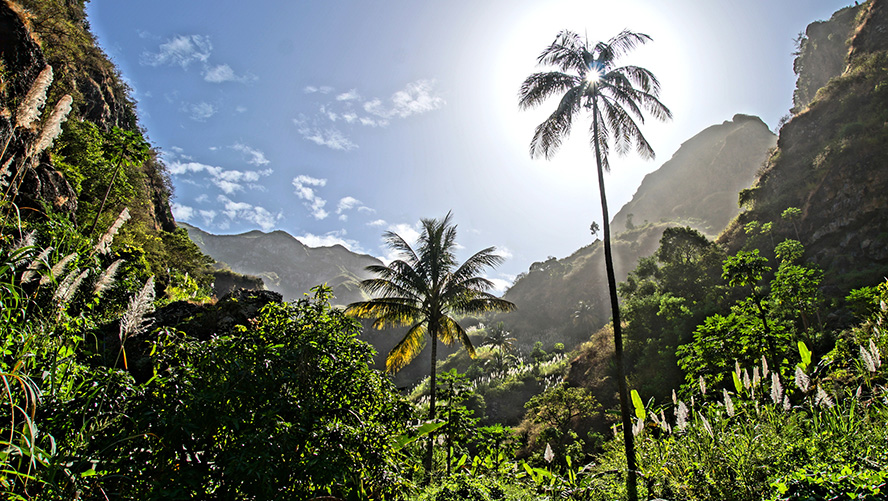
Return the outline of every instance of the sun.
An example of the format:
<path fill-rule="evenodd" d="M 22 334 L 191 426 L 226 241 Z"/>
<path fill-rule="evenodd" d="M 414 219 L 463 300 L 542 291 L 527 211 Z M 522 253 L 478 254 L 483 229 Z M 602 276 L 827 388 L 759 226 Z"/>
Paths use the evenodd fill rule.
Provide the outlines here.
<path fill-rule="evenodd" d="M 601 75 L 600 71 L 596 68 L 590 68 L 588 72 L 586 73 L 584 78 L 588 84 L 593 85 L 600 81 L 602 75 Z"/>

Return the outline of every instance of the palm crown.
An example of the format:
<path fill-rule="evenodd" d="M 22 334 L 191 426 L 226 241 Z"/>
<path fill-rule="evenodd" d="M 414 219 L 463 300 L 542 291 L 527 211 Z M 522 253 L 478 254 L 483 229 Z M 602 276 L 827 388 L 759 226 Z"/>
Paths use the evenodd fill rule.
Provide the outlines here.
<path fill-rule="evenodd" d="M 536 107 L 554 95 L 562 96 L 557 108 L 547 119 L 536 128 L 530 147 L 531 155 L 550 157 L 560 145 L 564 137 L 569 135 L 574 117 L 584 110 L 593 114 L 593 124 L 590 130 L 592 145 L 600 149 L 599 160 L 604 171 L 609 171 L 608 156 L 611 138 L 619 154 L 627 153 L 634 142 L 637 151 L 643 158 L 652 158 L 655 153 L 637 125 L 644 122 L 643 110 L 660 120 L 671 119 L 671 113 L 659 100 L 659 82 L 649 70 L 634 66 L 617 66 L 617 59 L 626 52 L 650 40 L 650 36 L 624 31 L 608 41 L 592 45 L 575 33 L 564 29 L 538 57 L 538 64 L 557 67 L 560 71 L 538 72 L 526 78 L 519 91 L 519 106 L 523 109 Z"/>
<path fill-rule="evenodd" d="M 478 275 L 483 269 L 501 264 L 502 259 L 491 247 L 478 252 L 459 266 L 454 253 L 456 246 L 456 226 L 452 225 L 449 212 L 442 220 L 422 219 L 423 228 L 416 251 L 398 234 L 389 231 L 384 235 L 389 246 L 400 253 L 400 259 L 391 262 L 388 266 L 379 265 L 367 267 L 378 277 L 361 282 L 362 286 L 374 299 L 349 305 L 347 312 L 357 318 L 374 318 L 373 328 L 381 329 L 392 326 L 407 325 L 411 326 L 404 338 L 391 350 L 386 360 L 386 370 L 396 372 L 411 362 L 424 347 L 427 333 L 431 339 L 439 339 L 447 345 L 459 341 L 473 357 L 474 348 L 466 332 L 455 319 L 454 315 L 478 313 L 488 311 L 507 311 L 513 309 L 514 305 L 487 292 L 495 286 L 491 281 Z"/>

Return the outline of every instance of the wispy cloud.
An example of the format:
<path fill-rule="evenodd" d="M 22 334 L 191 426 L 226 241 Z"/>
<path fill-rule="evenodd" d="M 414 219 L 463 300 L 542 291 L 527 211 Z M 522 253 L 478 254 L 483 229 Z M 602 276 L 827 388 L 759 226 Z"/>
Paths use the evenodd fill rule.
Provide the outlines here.
<path fill-rule="evenodd" d="M 433 80 L 423 79 L 406 84 L 404 88 L 396 92 L 387 100 L 376 98 L 364 99 L 356 88 L 338 94 L 332 99 L 318 104 L 318 111 L 310 118 L 303 114 L 294 120 L 302 137 L 317 144 L 340 150 L 348 150 L 357 148 L 357 144 L 340 128 L 331 124 L 336 123 L 347 129 L 351 126 L 384 127 L 388 125 L 395 119 L 405 119 L 411 116 L 430 112 L 442 108 L 447 103 L 435 90 Z M 306 94 L 331 94 L 336 90 L 331 87 L 308 86 L 303 89 Z"/>
<path fill-rule="evenodd" d="M 306 86 L 303 90 L 306 94 L 319 93 L 324 94 L 328 94 L 334 91 L 334 88 L 329 86 Z"/>
<path fill-rule="evenodd" d="M 255 224 L 265 231 L 269 231 L 275 227 L 277 221 L 282 218 L 282 213 L 275 214 L 260 206 L 256 206 L 243 202 L 236 202 L 222 195 L 218 195 L 217 200 L 224 205 L 222 213 L 231 221 L 243 220 Z"/>
<path fill-rule="evenodd" d="M 304 205 L 308 208 L 314 217 L 319 220 L 326 218 L 330 214 L 324 208 L 327 202 L 316 193 L 315 188 L 322 187 L 326 185 L 327 180 L 315 178 L 305 175 L 300 175 L 293 179 L 292 183 L 295 189 L 294 193 L 296 194 L 298 198 L 304 201 Z"/>
<path fill-rule="evenodd" d="M 216 84 L 227 82 L 248 83 L 258 79 L 255 75 L 249 74 L 238 75 L 229 64 L 215 64 L 210 62 L 213 46 L 208 36 L 195 35 L 178 35 L 160 44 L 155 52 L 146 51 L 142 53 L 140 60 L 141 64 L 154 67 L 165 66 L 179 66 L 184 69 L 188 69 L 192 64 L 198 64 L 202 69 L 203 79 L 207 82 Z"/>
<path fill-rule="evenodd" d="M 253 148 L 241 143 L 235 143 L 231 148 L 246 155 L 249 159 L 247 161 L 250 165 L 261 166 L 269 164 L 270 162 L 262 151 Z"/>
<path fill-rule="evenodd" d="M 368 226 L 375 227 L 381 227 L 386 225 L 388 223 L 384 220 L 382 219 L 378 219 L 367 223 Z"/>
<path fill-rule="evenodd" d="M 360 99 L 360 95 L 358 94 L 356 89 L 349 90 L 350 91 L 336 95 L 336 101 L 349 101 L 356 100 Z"/>
<path fill-rule="evenodd" d="M 213 166 L 197 162 L 178 162 L 174 161 L 168 165 L 168 170 L 170 174 L 178 176 L 196 173 L 207 173 L 211 182 L 226 194 L 231 195 L 238 191 L 242 191 L 246 187 L 253 189 L 262 189 L 261 185 L 255 184 L 263 177 L 273 174 L 273 169 L 265 169 L 260 171 L 246 170 L 248 171 L 234 170 L 226 170 L 217 166 Z"/>
<path fill-rule="evenodd" d="M 316 235 L 309 233 L 295 237 L 301 242 L 308 247 L 328 247 L 336 245 L 341 245 L 353 252 L 360 253 L 366 253 L 357 241 L 350 239 L 344 238 L 347 233 L 345 229 L 335 231 L 322 235 Z"/>
<path fill-rule="evenodd" d="M 214 105 L 204 102 L 196 103 L 184 104 L 182 109 L 187 113 L 192 120 L 200 122 L 204 122 L 216 114 L 218 110 Z"/>
<path fill-rule="evenodd" d="M 299 116 L 301 117 L 293 120 L 299 133 L 303 138 L 321 146 L 325 146 L 332 149 L 346 151 L 359 147 L 348 138 L 338 129 L 334 127 L 320 127 L 314 124 L 310 124 L 304 116 Z"/>
<path fill-rule="evenodd" d="M 251 74 L 243 75 L 237 75 L 231 67 L 227 64 L 217 64 L 219 65 L 209 66 L 203 71 L 204 80 L 211 83 L 219 83 L 230 82 L 247 83 L 257 80 L 256 76 Z"/>
<path fill-rule="evenodd" d="M 364 206 L 361 201 L 348 195 L 347 197 L 341 198 L 337 205 L 336 214 L 339 215 L 339 220 L 344 221 L 348 220 L 347 212 L 353 210 L 357 210 L 360 212 L 366 212 L 371 213 L 376 211 L 374 209 Z"/>
<path fill-rule="evenodd" d="M 203 222 L 204 226 L 210 226 L 218 213 L 214 210 L 199 210 L 192 207 L 173 202 L 171 207 L 174 218 L 178 221 L 190 222 L 193 223 L 196 218 L 200 217 Z"/>
<path fill-rule="evenodd" d="M 189 206 L 187 206 L 174 202 L 171 205 L 171 210 L 173 215 L 176 220 L 181 221 L 191 221 L 195 214 L 195 209 Z"/>
<path fill-rule="evenodd" d="M 186 68 L 194 62 L 205 63 L 209 58 L 212 51 L 212 46 L 209 37 L 198 35 L 178 35 L 160 45 L 157 52 L 143 52 L 140 60 L 142 64 L 155 67 L 165 65 L 176 65 Z"/>

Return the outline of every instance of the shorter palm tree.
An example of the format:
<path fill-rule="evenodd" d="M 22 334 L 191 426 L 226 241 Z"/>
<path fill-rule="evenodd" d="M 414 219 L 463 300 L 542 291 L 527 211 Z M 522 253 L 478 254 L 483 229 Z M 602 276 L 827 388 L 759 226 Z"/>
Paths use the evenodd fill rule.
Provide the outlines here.
<path fill-rule="evenodd" d="M 487 328 L 487 333 L 485 337 L 481 342 L 481 346 L 489 346 L 500 351 L 503 355 L 512 353 L 515 349 L 515 342 L 518 340 L 510 335 L 512 334 L 506 330 L 503 322 L 498 322 L 495 324 Z"/>
<path fill-rule="evenodd" d="M 384 237 L 390 248 L 398 252 L 400 258 L 387 265 L 374 265 L 366 268 L 378 277 L 361 282 L 362 289 L 375 296 L 372 300 L 353 303 L 347 307 L 346 313 L 359 318 L 374 319 L 373 327 L 379 329 L 395 326 L 410 326 L 404 338 L 391 350 L 386 359 L 386 370 L 393 374 L 407 365 L 424 349 L 427 334 L 431 342 L 430 398 L 429 420 L 435 419 L 436 407 L 436 369 L 437 343 L 439 339 L 446 344 L 461 343 L 473 358 L 475 352 L 466 332 L 458 323 L 455 316 L 494 311 L 511 311 L 515 305 L 487 292 L 495 286 L 491 281 L 478 275 L 483 269 L 501 264 L 503 258 L 495 253 L 494 246 L 481 250 L 459 265 L 454 254 L 456 247 L 456 226 L 451 223 L 451 212 L 444 219 L 421 219 L 422 229 L 416 250 L 399 235 L 388 231 Z M 431 473 L 433 442 L 430 438 L 426 461 L 427 472 Z"/>

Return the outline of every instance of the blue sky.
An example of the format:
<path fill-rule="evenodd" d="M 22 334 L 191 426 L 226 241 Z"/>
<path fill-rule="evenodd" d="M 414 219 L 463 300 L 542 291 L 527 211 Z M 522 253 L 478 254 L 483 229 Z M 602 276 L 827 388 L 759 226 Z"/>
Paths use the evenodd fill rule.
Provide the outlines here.
<path fill-rule="evenodd" d="M 489 275 L 503 287 L 535 261 L 566 256 L 591 241 L 589 224 L 601 219 L 593 161 L 583 125 L 550 161 L 529 158 L 528 147 L 534 127 L 552 111 L 556 102 L 532 111 L 518 111 L 517 91 L 524 78 L 536 70 L 536 56 L 565 28 L 602 41 L 627 28 L 653 36 L 653 42 L 624 57 L 623 62 L 647 67 L 661 79 L 663 102 L 674 112 L 673 122 L 647 122 L 642 128 L 658 155 L 655 161 L 613 157 L 606 182 L 611 215 L 630 199 L 645 175 L 669 159 L 683 142 L 706 127 L 730 119 L 736 112 L 757 115 L 773 128 L 791 106 L 793 38 L 812 21 L 825 19 L 849 2 L 824 0 L 682 1 L 629 0 L 622 2 L 559 0 L 419 1 L 411 0 L 365 1 L 93 0 L 88 5 L 90 26 L 131 87 L 144 129 L 162 153 L 175 187 L 175 217 L 218 234 L 281 229 L 312 246 L 342 244 L 352 250 L 386 258 L 381 234 L 389 229 L 411 238 L 421 218 L 441 217 L 452 209 L 464 258 L 483 247 L 496 246 L 507 260 Z"/>

